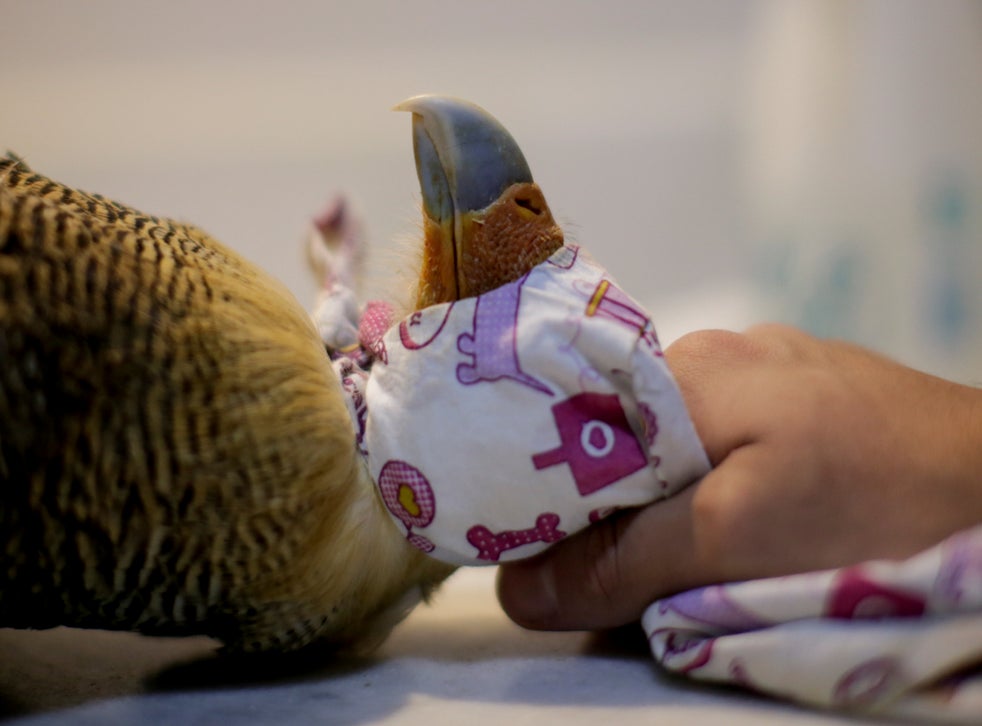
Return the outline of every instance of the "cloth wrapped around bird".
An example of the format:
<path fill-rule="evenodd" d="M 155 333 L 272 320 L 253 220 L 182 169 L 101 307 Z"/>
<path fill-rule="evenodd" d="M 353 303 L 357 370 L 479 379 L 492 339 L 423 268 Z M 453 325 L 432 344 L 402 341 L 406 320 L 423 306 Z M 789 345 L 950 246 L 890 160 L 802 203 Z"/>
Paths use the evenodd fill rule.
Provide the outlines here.
<path fill-rule="evenodd" d="M 674 494 L 708 471 L 708 462 L 664 359 L 650 318 L 583 249 L 567 245 L 522 278 L 483 295 L 426 308 L 393 325 L 389 306 L 369 303 L 359 321 L 353 295 L 340 284 L 326 291 L 314 316 L 346 390 L 356 440 L 392 519 L 414 546 L 453 564 L 487 564 L 528 557 L 618 509 L 642 505 Z M 956 723 L 976 723 L 982 706 L 982 540 L 982 526 L 956 535 L 906 562 L 871 562 L 823 572 L 701 588 L 656 601 L 641 619 L 655 659 L 665 668 L 692 678 L 728 683 L 815 706 Z"/>
<path fill-rule="evenodd" d="M 337 370 L 347 390 L 357 438 L 384 503 L 411 543 L 434 557 L 458 565 L 489 564 L 532 556 L 551 544 L 620 508 L 638 506 L 673 494 L 708 471 L 709 463 L 669 370 L 648 314 L 582 249 L 568 244 L 521 278 L 482 295 L 426 308 L 388 328 L 385 308 L 370 306 L 360 325 L 360 346 L 350 346 L 352 324 L 341 340 L 326 342 L 335 353 Z M 330 330 L 323 307 L 318 315 L 321 331 Z M 370 376 L 355 362 L 371 360 Z"/>

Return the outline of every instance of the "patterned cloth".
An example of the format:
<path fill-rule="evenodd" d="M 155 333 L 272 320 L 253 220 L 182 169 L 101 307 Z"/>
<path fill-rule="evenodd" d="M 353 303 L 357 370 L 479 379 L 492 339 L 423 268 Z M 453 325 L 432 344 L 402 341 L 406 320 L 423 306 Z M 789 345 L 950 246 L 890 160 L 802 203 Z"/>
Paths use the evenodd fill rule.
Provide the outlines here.
<path fill-rule="evenodd" d="M 528 557 L 621 507 L 633 507 L 669 496 L 707 472 L 709 464 L 662 353 L 649 317 L 582 249 L 567 245 L 520 279 L 478 297 L 432 306 L 387 329 L 378 323 L 379 310 L 370 308 L 360 326 L 360 339 L 374 359 L 364 392 L 368 416 L 356 416 L 358 436 L 385 506 L 411 543 L 440 560 L 463 565 L 488 564 Z M 357 374 L 349 362 L 342 377 L 353 383 Z"/>
<path fill-rule="evenodd" d="M 481 296 L 425 309 L 393 326 L 391 307 L 371 302 L 357 321 L 350 293 L 337 282 L 323 292 L 314 316 L 346 392 L 357 443 L 392 518 L 413 546 L 453 564 L 489 564 L 528 557 L 619 508 L 645 504 L 675 493 L 708 471 L 708 462 L 662 354 L 649 317 L 582 249 L 569 245 L 521 279 Z M 653 603 L 642 618 L 655 659 L 667 669 L 695 679 L 733 684 L 813 706 L 954 723 L 982 723 L 982 525 L 904 562 L 872 562 L 838 570 L 701 588 Z"/>
<path fill-rule="evenodd" d="M 668 669 L 700 680 L 725 682 L 811 705 L 954 723 L 982 723 L 982 530 L 981 526 L 961 533 L 908 560 L 900 562 L 872 562 L 835 570 L 702 588 L 656 602 L 645 612 L 642 623 L 656 659 Z"/>

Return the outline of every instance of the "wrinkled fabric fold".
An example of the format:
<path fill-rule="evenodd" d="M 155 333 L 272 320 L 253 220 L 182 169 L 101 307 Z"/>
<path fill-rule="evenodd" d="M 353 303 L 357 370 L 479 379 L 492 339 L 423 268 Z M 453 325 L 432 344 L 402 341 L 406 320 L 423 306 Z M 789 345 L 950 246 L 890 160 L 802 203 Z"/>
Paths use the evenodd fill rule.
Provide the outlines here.
<path fill-rule="evenodd" d="M 520 279 L 478 297 L 430 307 L 394 323 L 389 306 L 370 302 L 359 316 L 346 287 L 336 283 L 321 295 L 314 317 L 347 396 L 355 443 L 396 526 L 411 544 L 436 558 L 458 565 L 493 564 L 531 556 L 621 508 L 641 506 L 671 496 L 707 473 L 710 465 L 664 358 L 650 318 L 581 247 L 566 246 Z M 654 602 L 641 620 L 655 658 L 665 669 L 699 680 L 735 685 L 811 706 L 939 722 L 979 723 L 982 712 L 982 526 L 959 534 L 903 562 L 872 562 L 835 570 L 701 588 Z"/>
<path fill-rule="evenodd" d="M 699 680 L 727 683 L 813 706 L 953 723 L 978 723 L 982 717 L 982 526 L 959 533 L 910 559 L 897 562 L 879 561 L 833 570 L 700 588 L 653 603 L 641 619 L 655 659 L 668 670 Z"/>
<path fill-rule="evenodd" d="M 363 435 L 370 469 L 386 508 L 411 543 L 437 558 L 458 565 L 490 564 L 528 557 L 620 508 L 637 506 L 668 497 L 707 472 L 710 466 L 667 365 L 648 314 L 616 285 L 611 276 L 581 249 L 567 245 L 520 279 L 482 295 L 424 309 L 396 324 L 374 346 L 376 357 L 366 389 L 369 412 Z"/>

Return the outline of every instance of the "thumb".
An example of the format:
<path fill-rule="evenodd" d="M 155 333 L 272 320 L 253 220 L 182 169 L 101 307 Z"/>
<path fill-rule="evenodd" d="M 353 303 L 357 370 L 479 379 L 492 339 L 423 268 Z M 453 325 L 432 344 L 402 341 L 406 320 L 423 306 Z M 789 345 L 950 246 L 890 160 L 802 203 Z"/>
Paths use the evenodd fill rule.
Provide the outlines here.
<path fill-rule="evenodd" d="M 512 620 L 525 627 L 544 630 L 592 630 L 616 627 L 638 621 L 647 606 L 660 597 L 703 583 L 706 575 L 695 560 L 691 508 L 697 485 L 693 485 L 668 500 L 610 517 L 589 527 L 534 558 L 500 566 L 498 578 L 498 597 L 504 610 Z"/>

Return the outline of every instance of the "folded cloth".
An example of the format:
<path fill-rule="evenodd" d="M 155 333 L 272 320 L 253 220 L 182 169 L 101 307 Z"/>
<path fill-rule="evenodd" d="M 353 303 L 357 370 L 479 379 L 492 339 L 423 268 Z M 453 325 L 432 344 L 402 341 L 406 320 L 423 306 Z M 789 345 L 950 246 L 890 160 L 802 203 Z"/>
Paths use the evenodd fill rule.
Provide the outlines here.
<path fill-rule="evenodd" d="M 567 245 L 520 279 L 479 296 L 423 309 L 389 329 L 380 339 L 362 341 L 375 355 L 365 392 L 368 413 L 362 436 L 370 470 L 384 503 L 411 543 L 433 556 L 454 564 L 490 564 L 530 556 L 618 508 L 638 506 L 671 495 L 708 471 L 709 464 L 661 351 L 650 318 L 583 249 Z"/>
<path fill-rule="evenodd" d="M 672 495 L 707 472 L 709 464 L 662 353 L 649 316 L 580 248 L 568 245 L 519 280 L 480 296 L 427 308 L 392 326 L 390 307 L 371 302 L 357 321 L 349 292 L 337 280 L 323 293 L 314 316 L 348 397 L 354 437 L 392 519 L 415 547 L 452 564 L 488 564 L 529 557 L 619 508 L 639 506 Z M 729 683 L 809 705 L 953 722 L 982 723 L 982 531 L 979 526 L 904 562 L 873 562 L 838 570 L 701 588 L 658 601 L 649 607 L 642 620 L 655 659 L 669 670 L 697 679 Z"/>
<path fill-rule="evenodd" d="M 834 570 L 701 588 L 655 602 L 641 620 L 655 658 L 667 669 L 700 680 L 729 683 L 810 705 L 950 723 L 982 723 L 982 530 L 982 526 L 957 534 L 905 562 L 872 562 Z"/>

